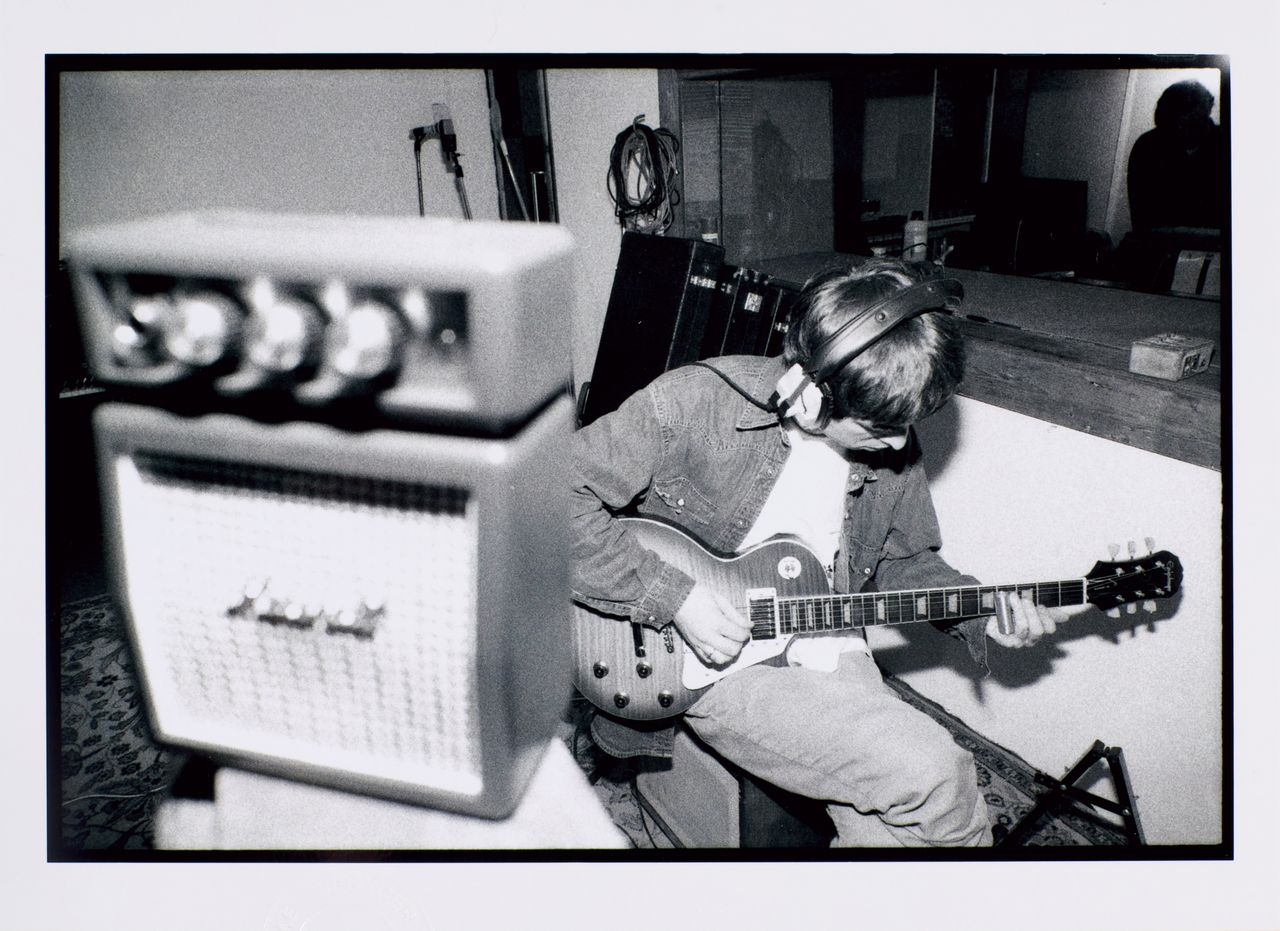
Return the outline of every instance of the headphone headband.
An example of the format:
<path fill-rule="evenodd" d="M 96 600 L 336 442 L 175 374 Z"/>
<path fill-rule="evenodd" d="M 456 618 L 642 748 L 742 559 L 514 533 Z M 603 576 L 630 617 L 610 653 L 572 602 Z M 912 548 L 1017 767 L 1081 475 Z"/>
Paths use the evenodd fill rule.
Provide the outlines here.
<path fill-rule="evenodd" d="M 940 308 L 955 309 L 963 298 L 963 286 L 956 279 L 942 278 L 916 283 L 900 290 L 873 305 L 841 326 L 816 349 L 805 368 L 806 373 L 813 382 L 821 385 L 857 355 L 905 320 Z"/>

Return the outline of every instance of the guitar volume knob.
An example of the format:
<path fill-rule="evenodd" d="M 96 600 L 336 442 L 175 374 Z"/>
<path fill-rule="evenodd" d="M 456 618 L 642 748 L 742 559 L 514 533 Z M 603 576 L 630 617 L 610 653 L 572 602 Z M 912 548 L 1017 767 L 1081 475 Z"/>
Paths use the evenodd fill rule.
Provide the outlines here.
<path fill-rule="evenodd" d="M 647 662 L 641 662 L 636 665 L 636 672 L 640 678 L 647 678 L 652 672 L 652 667 Z"/>
<path fill-rule="evenodd" d="M 674 700 L 673 694 L 670 691 L 664 690 L 658 693 L 658 700 L 661 707 L 668 708 L 673 704 Z"/>
<path fill-rule="evenodd" d="M 598 662 L 593 665 L 592 669 L 593 675 L 597 678 L 603 678 L 607 676 L 609 672 L 609 668 L 605 663 Z"/>
<path fill-rule="evenodd" d="M 630 698 L 628 694 L 624 692 L 619 692 L 614 695 L 613 700 L 616 707 L 620 709 L 624 708 L 629 704 Z"/>

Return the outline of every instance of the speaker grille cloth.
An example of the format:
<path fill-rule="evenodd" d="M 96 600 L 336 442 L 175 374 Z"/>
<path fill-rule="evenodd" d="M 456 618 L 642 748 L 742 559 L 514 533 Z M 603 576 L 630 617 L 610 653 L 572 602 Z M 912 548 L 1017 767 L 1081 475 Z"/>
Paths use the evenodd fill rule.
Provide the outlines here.
<path fill-rule="evenodd" d="M 482 788 L 476 677 L 477 508 L 465 489 L 167 455 L 137 454 L 116 458 L 128 598 L 141 656 L 161 731 L 171 737 L 474 794 Z M 353 611 L 363 602 L 385 606 L 372 637 L 329 631 L 324 619 L 308 627 L 268 621 L 245 609 L 244 592 L 256 579 L 279 601 L 310 605 L 307 614 Z"/>

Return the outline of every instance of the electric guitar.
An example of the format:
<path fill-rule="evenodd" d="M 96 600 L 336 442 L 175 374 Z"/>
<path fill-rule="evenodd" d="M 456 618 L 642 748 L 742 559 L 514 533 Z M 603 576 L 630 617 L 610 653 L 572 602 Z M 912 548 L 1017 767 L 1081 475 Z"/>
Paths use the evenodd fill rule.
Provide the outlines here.
<path fill-rule="evenodd" d="M 675 716 L 693 704 L 703 690 L 734 671 L 778 657 L 797 633 L 828 632 L 930 621 L 955 621 L 994 614 L 997 593 L 1031 594 L 1037 603 L 1048 607 L 1090 604 L 1104 610 L 1135 602 L 1172 596 L 1180 586 L 1183 570 L 1177 557 L 1166 551 L 1119 562 L 1098 562 L 1085 577 L 1072 580 L 997 586 L 977 586 L 853 594 L 832 594 L 819 558 L 795 537 L 776 537 L 738 555 L 714 554 L 678 528 L 646 518 L 624 518 L 629 530 L 646 549 L 731 601 L 752 624 L 750 638 L 734 661 L 717 667 L 704 664 L 670 623 L 659 631 L 573 603 L 572 637 L 576 686 L 586 699 L 610 714 L 639 721 Z"/>

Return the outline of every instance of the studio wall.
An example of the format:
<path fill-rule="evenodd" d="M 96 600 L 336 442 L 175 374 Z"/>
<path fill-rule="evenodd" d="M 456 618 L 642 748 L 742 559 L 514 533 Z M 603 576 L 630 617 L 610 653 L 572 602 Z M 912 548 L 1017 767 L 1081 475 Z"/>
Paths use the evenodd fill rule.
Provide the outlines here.
<path fill-rule="evenodd" d="M 497 219 L 498 212 L 486 89 L 483 70 L 403 70 L 80 71 L 62 73 L 58 93 L 59 241 L 87 225 L 180 210 L 211 208 L 294 212 L 414 216 L 418 213 L 417 183 L 410 129 L 433 121 L 433 103 L 445 103 L 455 124 L 469 202 L 475 219 Z M 422 154 L 426 215 L 461 219 L 461 204 L 434 140 L 425 142 Z"/>
<path fill-rule="evenodd" d="M 1123 749 L 1149 844 L 1204 844 L 1222 841 L 1223 747 L 1223 573 L 1221 473 L 1055 425 L 974 400 L 961 398 L 919 426 L 948 561 L 991 585 L 1082 577 L 1116 543 L 1124 559 L 1132 540 L 1139 554 L 1147 553 L 1147 539 L 1179 556 L 1185 573 L 1181 592 L 1149 614 L 1141 610 L 1113 619 L 1091 607 L 1031 649 L 990 648 L 991 675 L 985 677 L 953 642 L 928 630 L 873 631 L 877 660 L 991 739 L 1011 749 L 1047 773 L 1060 777 L 1097 740 Z M 1100 794 L 1110 794 L 1099 766 Z"/>
<path fill-rule="evenodd" d="M 571 231 L 577 244 L 578 289 L 574 309 L 573 365 L 575 385 L 590 379 L 606 312 L 623 233 L 605 184 L 615 137 L 641 114 L 652 128 L 659 126 L 657 71 L 649 69 L 549 69 L 546 76 L 549 113 L 556 166 L 558 207 L 561 223 Z"/>

